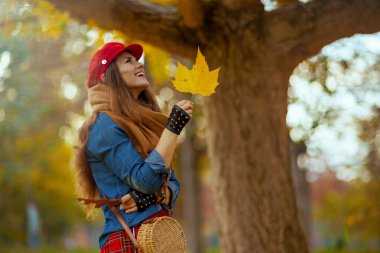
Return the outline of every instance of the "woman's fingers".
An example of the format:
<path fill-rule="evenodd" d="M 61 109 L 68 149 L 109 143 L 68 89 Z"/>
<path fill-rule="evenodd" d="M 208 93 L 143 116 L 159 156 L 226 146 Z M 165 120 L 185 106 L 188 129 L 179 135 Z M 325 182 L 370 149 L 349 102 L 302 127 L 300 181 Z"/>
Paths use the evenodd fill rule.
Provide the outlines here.
<path fill-rule="evenodd" d="M 186 108 L 187 108 L 191 106 L 192 108 L 193 104 L 190 100 L 183 100 L 179 102 L 178 101 L 177 106 L 178 106 L 183 109 Z"/>
<path fill-rule="evenodd" d="M 181 108 L 184 110 L 191 109 L 193 108 L 193 105 L 188 103 L 184 104 Z"/>
<path fill-rule="evenodd" d="M 133 203 L 125 204 L 121 204 L 120 206 L 120 210 L 124 210 L 128 211 L 128 210 L 136 208 L 137 211 L 137 209 L 136 205 L 133 201 Z"/>
<path fill-rule="evenodd" d="M 132 210 L 132 209 L 136 208 L 136 212 L 137 210 L 137 208 L 135 203 L 133 199 L 130 194 L 128 194 L 126 195 L 121 198 L 122 202 L 122 204 L 120 206 L 120 210 L 126 210 L 128 213 L 128 210 Z"/>
<path fill-rule="evenodd" d="M 133 208 L 128 209 L 124 212 L 129 213 L 136 212 L 137 211 L 137 207 L 133 207 Z"/>
<path fill-rule="evenodd" d="M 130 194 L 127 194 L 121 198 L 123 204 L 128 202 L 132 200 L 133 202 L 133 200 Z"/>
<path fill-rule="evenodd" d="M 181 107 L 183 105 L 188 102 L 191 102 L 188 100 L 182 100 L 176 104 Z"/>
<path fill-rule="evenodd" d="M 179 102 L 178 101 L 177 106 L 178 106 L 185 111 L 191 116 L 192 116 L 193 103 L 191 101 L 187 100 L 183 100 Z"/>
<path fill-rule="evenodd" d="M 180 107 L 186 103 L 186 100 L 181 100 L 183 101 L 178 102 L 176 105 Z"/>

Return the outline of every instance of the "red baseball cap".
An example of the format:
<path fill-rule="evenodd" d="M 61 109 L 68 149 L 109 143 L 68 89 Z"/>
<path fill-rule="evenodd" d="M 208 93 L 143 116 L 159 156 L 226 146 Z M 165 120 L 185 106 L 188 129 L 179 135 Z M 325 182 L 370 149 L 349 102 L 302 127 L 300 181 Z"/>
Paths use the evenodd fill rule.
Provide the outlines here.
<path fill-rule="evenodd" d="M 141 57 L 143 52 L 143 47 L 139 44 L 135 44 L 125 45 L 121 43 L 117 42 L 110 42 L 105 44 L 102 48 L 97 51 L 92 58 L 89 64 L 88 74 L 87 87 L 90 88 L 96 84 L 101 81 L 101 77 L 106 70 L 110 63 L 121 53 L 125 51 L 129 51 L 138 61 Z"/>

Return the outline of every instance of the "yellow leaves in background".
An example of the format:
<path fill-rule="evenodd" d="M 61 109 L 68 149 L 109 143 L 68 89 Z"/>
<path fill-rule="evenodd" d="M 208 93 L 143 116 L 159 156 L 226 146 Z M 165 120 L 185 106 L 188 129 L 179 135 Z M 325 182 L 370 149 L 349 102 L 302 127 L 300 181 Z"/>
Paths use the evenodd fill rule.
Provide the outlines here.
<path fill-rule="evenodd" d="M 4 12 L 0 12 L 0 22 L 2 25 L 1 33 L 7 35 L 29 38 L 30 36 L 41 35 L 48 37 L 50 39 L 58 39 L 59 37 L 65 29 L 70 18 L 68 12 L 60 12 L 49 2 L 45 0 L 15 1 L 7 0 L 3 0 L 5 8 Z"/>
<path fill-rule="evenodd" d="M 58 39 L 64 30 L 70 18 L 68 12 L 61 12 L 56 9 L 50 2 L 46 1 L 37 1 L 32 9 L 31 13 L 38 18 L 40 26 L 41 32 L 46 35 L 47 35 L 51 38 Z"/>
<path fill-rule="evenodd" d="M 379 232 L 380 216 L 380 203 L 378 199 L 380 191 L 380 180 L 375 178 L 374 178 L 367 182 L 355 181 L 348 183 L 346 191 L 333 189 L 327 191 L 323 199 L 315 205 L 314 209 L 316 222 L 323 222 L 331 232 L 336 234 L 341 232 L 343 228 L 358 238 L 361 238 L 366 240 L 370 239 L 377 238 Z"/>
<path fill-rule="evenodd" d="M 152 78 L 153 79 L 155 84 L 162 84 L 166 82 L 167 82 L 170 77 L 170 72 L 167 66 L 170 64 L 170 54 L 165 51 L 156 47 L 154 47 L 149 44 L 145 43 L 140 43 L 143 44 L 144 50 L 144 57 L 146 58 L 146 62 L 144 62 L 144 63 L 149 70 L 149 74 Z M 139 43 L 141 42 L 136 42 Z"/>
<path fill-rule="evenodd" d="M 172 81 L 174 86 L 178 91 L 183 92 L 189 92 L 193 94 L 199 94 L 205 96 L 209 96 L 214 93 L 215 93 L 215 89 L 218 84 L 218 75 L 220 68 L 218 68 L 210 72 L 205 58 L 202 54 L 198 47 L 198 52 L 195 63 L 191 70 L 188 69 L 178 61 L 178 68 L 175 76 L 175 80 Z"/>

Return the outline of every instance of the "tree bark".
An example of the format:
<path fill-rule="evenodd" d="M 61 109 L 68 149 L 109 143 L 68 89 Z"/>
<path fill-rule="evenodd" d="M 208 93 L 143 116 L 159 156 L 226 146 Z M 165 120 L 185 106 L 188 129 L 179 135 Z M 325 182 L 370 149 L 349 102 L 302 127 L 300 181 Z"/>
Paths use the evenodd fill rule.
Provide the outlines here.
<path fill-rule="evenodd" d="M 75 0 L 48 0 L 61 10 L 69 10 L 71 15 L 82 22 L 91 21 L 100 27 L 110 30 L 118 30 L 127 34 L 132 39 L 147 41 L 156 46 L 164 48 L 170 52 L 188 57 L 192 57 L 196 54 L 197 44 L 197 37 L 194 31 L 180 22 L 179 16 L 176 7 L 135 0 L 126 0 L 122 1 L 118 0 L 83 0 L 79 1 Z"/>
<path fill-rule="evenodd" d="M 261 2 L 260 0 L 222 0 L 223 5 L 230 10 L 234 11 L 243 9 L 244 8 L 252 8 L 250 7 L 257 8 L 263 10 L 264 10 L 264 6 Z"/>
<path fill-rule="evenodd" d="M 300 155 L 306 154 L 306 147 L 304 143 L 293 143 L 290 139 L 291 166 L 292 170 L 292 177 L 294 182 L 294 186 L 296 194 L 297 205 L 300 216 L 300 220 L 302 227 L 303 227 L 309 242 L 311 239 L 312 218 L 311 211 L 311 206 L 310 185 L 306 177 L 307 172 L 306 168 L 300 168 L 297 161 Z"/>
<path fill-rule="evenodd" d="M 282 60 L 275 55 L 266 47 L 256 44 L 252 37 L 232 33 L 229 39 L 230 43 L 225 47 L 221 48 L 225 54 L 221 57 L 217 57 L 216 49 L 206 50 L 206 59 L 213 65 L 223 65 L 220 74 L 220 85 L 212 96 L 204 99 L 209 128 L 208 149 L 216 185 L 216 211 L 219 219 L 222 247 L 225 252 L 280 252 L 297 253 L 308 252 L 306 239 L 298 221 L 298 216 L 290 169 L 290 164 L 288 132 L 285 119 L 287 108 L 287 87 L 283 84 L 288 82 L 290 71 L 278 71 Z"/>
<path fill-rule="evenodd" d="M 202 26 L 204 21 L 203 5 L 202 0 L 179 0 L 178 3 L 178 8 L 184 23 L 187 27 L 192 28 L 198 28 Z"/>
<path fill-rule="evenodd" d="M 183 202 L 183 220 L 188 249 L 189 249 L 191 253 L 201 253 L 201 242 L 200 237 L 201 233 L 200 228 L 200 212 L 201 208 L 199 205 L 200 201 L 199 194 L 199 181 L 197 177 L 197 172 L 195 166 L 196 155 L 193 148 L 193 136 L 188 136 L 181 145 L 180 155 L 182 180 L 181 181 L 181 191 Z M 193 122 L 190 122 L 186 129 L 188 134 L 192 129 Z"/>
<path fill-rule="evenodd" d="M 314 0 L 307 3 L 301 3 L 289 4 L 272 12 L 266 13 L 265 18 L 267 32 L 269 41 L 268 42 L 281 49 L 284 55 L 289 56 L 289 62 L 295 66 L 307 58 L 315 55 L 325 46 L 341 38 L 348 37 L 358 33 L 371 34 L 380 30 L 380 1 L 376 0 Z"/>

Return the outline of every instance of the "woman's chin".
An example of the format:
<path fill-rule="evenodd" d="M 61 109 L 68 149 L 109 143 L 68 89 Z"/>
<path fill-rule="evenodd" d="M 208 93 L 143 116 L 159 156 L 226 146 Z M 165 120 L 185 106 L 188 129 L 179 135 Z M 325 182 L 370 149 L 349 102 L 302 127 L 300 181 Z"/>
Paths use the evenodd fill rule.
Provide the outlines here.
<path fill-rule="evenodd" d="M 143 88 L 149 87 L 150 85 L 149 81 L 145 79 L 146 80 L 141 80 L 138 84 L 137 86 Z"/>

